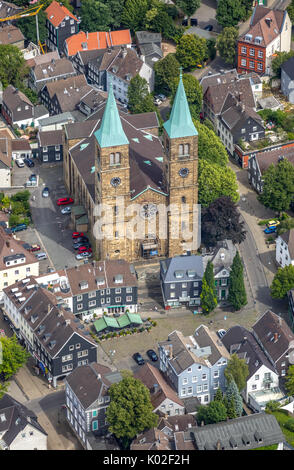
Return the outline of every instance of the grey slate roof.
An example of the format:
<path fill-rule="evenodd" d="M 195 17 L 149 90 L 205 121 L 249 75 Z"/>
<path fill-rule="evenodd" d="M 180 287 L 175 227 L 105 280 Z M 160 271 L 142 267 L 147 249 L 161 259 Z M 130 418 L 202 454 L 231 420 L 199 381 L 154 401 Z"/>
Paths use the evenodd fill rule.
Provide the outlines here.
<path fill-rule="evenodd" d="M 218 243 L 213 252 L 208 254 L 204 256 L 203 260 L 205 269 L 209 259 L 213 263 L 214 271 L 215 275 L 224 269 L 230 269 L 232 265 L 234 257 L 236 253 L 236 248 L 232 241 L 233 240 L 225 240 Z"/>
<path fill-rule="evenodd" d="M 204 274 L 203 261 L 202 256 L 194 255 L 187 256 L 183 255 L 184 256 L 178 256 L 173 258 L 169 258 L 160 262 L 163 273 L 163 278 L 164 282 L 174 282 L 178 281 L 182 282 L 200 279 L 202 279 Z M 182 272 L 183 277 L 179 278 L 176 278 L 175 272 Z M 195 272 L 195 276 L 191 277 L 193 271 Z M 188 272 L 192 272 L 189 277 Z"/>
<path fill-rule="evenodd" d="M 271 445 L 285 441 L 285 437 L 274 415 L 267 414 L 262 412 L 214 424 L 207 425 L 202 427 L 193 428 L 193 431 L 188 431 L 185 435 L 189 436 L 193 433 L 196 445 L 196 449 L 201 450 L 216 450 L 218 441 L 220 444 L 220 449 L 225 450 L 246 450 Z"/>
<path fill-rule="evenodd" d="M 200 325 L 196 330 L 194 336 L 195 339 L 199 348 L 205 348 L 210 347 L 211 352 L 208 357 L 210 364 L 214 365 L 217 361 L 223 357 L 229 359 L 230 359 L 230 356 L 220 340 L 214 331 L 210 331 L 208 327 L 204 325 Z"/>
<path fill-rule="evenodd" d="M 75 120 L 73 115 L 72 112 L 66 112 L 51 116 L 39 120 L 39 123 L 41 127 L 45 127 L 51 124 L 55 124 L 69 122 L 74 122 Z"/>
<path fill-rule="evenodd" d="M 21 431 L 29 424 L 36 428 L 37 430 L 47 436 L 47 434 L 37 421 L 37 417 L 34 413 L 9 395 L 5 394 L 0 400 L 0 416 L 3 415 L 4 416 L 3 420 L 0 418 L 0 434 L 3 434 L 1 439 L 5 442 L 5 444 L 9 447 L 14 440 Z"/>
<path fill-rule="evenodd" d="M 162 38 L 161 34 L 148 31 L 137 31 L 136 34 L 136 38 L 138 42 L 138 44 L 145 44 L 157 42 L 161 42 Z"/>
<path fill-rule="evenodd" d="M 290 59 L 283 63 L 281 67 L 282 71 L 286 73 L 291 80 L 294 80 L 294 57 L 291 57 Z"/>

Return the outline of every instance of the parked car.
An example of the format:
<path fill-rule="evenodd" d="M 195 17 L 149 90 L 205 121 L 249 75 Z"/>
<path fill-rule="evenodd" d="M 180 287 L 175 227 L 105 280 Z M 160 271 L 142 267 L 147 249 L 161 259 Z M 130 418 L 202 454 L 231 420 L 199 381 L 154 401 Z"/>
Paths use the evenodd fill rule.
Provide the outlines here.
<path fill-rule="evenodd" d="M 276 226 L 280 224 L 280 222 L 278 221 L 272 220 L 268 222 L 267 225 L 269 228 L 272 227 L 278 227 Z"/>
<path fill-rule="evenodd" d="M 42 191 L 42 197 L 49 197 L 49 194 L 50 192 L 48 187 L 45 187 Z"/>
<path fill-rule="evenodd" d="M 270 227 L 269 227 L 264 230 L 264 233 L 267 234 L 275 233 L 276 231 L 276 227 L 274 226 Z"/>
<path fill-rule="evenodd" d="M 91 244 L 87 242 L 83 241 L 79 242 L 73 244 L 73 247 L 75 250 L 80 249 L 78 248 L 85 246 L 83 247 L 91 248 Z"/>
<path fill-rule="evenodd" d="M 39 251 L 41 249 L 40 245 L 36 244 L 35 244 L 31 245 L 31 246 L 29 251 L 34 252 Z"/>
<path fill-rule="evenodd" d="M 88 253 L 92 252 L 92 248 L 90 246 L 84 245 L 82 247 L 81 245 L 78 249 L 78 253 L 86 252 L 90 252 Z"/>
<path fill-rule="evenodd" d="M 70 197 L 66 198 L 61 198 L 57 200 L 57 204 L 58 206 L 62 205 L 73 204 L 74 202 L 75 201 L 71 198 Z"/>
<path fill-rule="evenodd" d="M 222 338 L 226 333 L 226 330 L 222 329 L 221 329 L 217 331 L 217 335 L 218 335 L 221 340 Z"/>
<path fill-rule="evenodd" d="M 154 103 L 157 107 L 158 106 L 161 104 L 162 104 L 162 102 L 159 98 L 155 98 Z"/>
<path fill-rule="evenodd" d="M 74 241 L 73 243 L 84 242 L 89 242 L 89 241 L 88 237 L 84 236 L 80 236 L 82 237 L 77 237 Z"/>
<path fill-rule="evenodd" d="M 147 351 L 147 356 L 154 362 L 158 360 L 158 357 L 155 351 L 151 349 Z"/>
<path fill-rule="evenodd" d="M 67 206 L 68 207 L 64 207 L 62 210 L 61 208 L 61 213 L 65 215 L 68 214 L 72 213 L 71 212 L 71 207 Z"/>
<path fill-rule="evenodd" d="M 72 234 L 72 238 L 75 239 L 80 237 L 84 237 L 84 233 L 82 232 L 73 232 Z"/>
<path fill-rule="evenodd" d="M 88 258 L 93 256 L 93 254 L 88 252 L 82 252 L 84 253 L 79 253 L 76 255 L 76 259 L 79 260 L 87 259 Z"/>
<path fill-rule="evenodd" d="M 213 26 L 210 24 L 209 24 L 205 26 L 204 29 L 204 30 L 208 31 L 212 31 L 213 30 Z"/>
<path fill-rule="evenodd" d="M 138 363 L 136 364 L 141 365 L 145 364 L 145 362 L 143 358 L 140 353 L 136 353 L 134 354 L 133 355 L 133 359 Z"/>
<path fill-rule="evenodd" d="M 38 181 L 37 180 L 37 176 L 35 174 L 31 174 L 29 178 L 29 181 L 34 182 Z"/>
<path fill-rule="evenodd" d="M 17 160 L 16 158 L 16 163 L 19 168 L 21 168 L 25 166 L 24 160 L 22 158 L 18 158 Z"/>
<path fill-rule="evenodd" d="M 34 167 L 34 163 L 32 159 L 28 158 L 25 158 L 24 160 L 25 164 L 29 167 Z"/>
<path fill-rule="evenodd" d="M 191 18 L 191 26 L 197 26 L 198 25 L 198 21 L 197 18 Z"/>
<path fill-rule="evenodd" d="M 159 94 L 158 97 L 161 101 L 166 101 L 167 98 L 166 97 L 164 94 Z"/>
<path fill-rule="evenodd" d="M 44 252 L 40 252 L 42 253 L 38 253 L 35 255 L 38 260 L 40 261 L 48 258 L 47 254 Z"/>
<path fill-rule="evenodd" d="M 11 229 L 12 233 L 13 233 L 27 229 L 27 225 L 25 224 L 19 224 L 13 227 L 11 227 Z"/>

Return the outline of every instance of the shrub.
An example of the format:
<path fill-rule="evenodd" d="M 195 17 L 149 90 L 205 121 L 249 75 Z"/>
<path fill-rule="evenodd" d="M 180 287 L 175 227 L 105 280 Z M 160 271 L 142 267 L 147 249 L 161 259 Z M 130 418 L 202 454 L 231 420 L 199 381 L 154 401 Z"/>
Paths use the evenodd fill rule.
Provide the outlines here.
<path fill-rule="evenodd" d="M 109 339 L 112 335 L 113 334 L 109 333 L 106 335 L 106 339 Z"/>
<path fill-rule="evenodd" d="M 105 339 L 105 335 L 101 335 L 101 338 L 102 340 Z"/>
<path fill-rule="evenodd" d="M 152 324 L 155 328 L 157 326 L 157 322 L 156 321 L 152 321 Z"/>
<path fill-rule="evenodd" d="M 272 400 L 268 402 L 267 402 L 266 406 L 265 411 L 269 413 L 272 412 L 276 411 L 280 408 L 280 404 L 277 402 Z"/>
<path fill-rule="evenodd" d="M 285 428 L 292 432 L 294 432 L 294 418 L 288 418 L 290 419 L 286 421 L 284 425 Z"/>

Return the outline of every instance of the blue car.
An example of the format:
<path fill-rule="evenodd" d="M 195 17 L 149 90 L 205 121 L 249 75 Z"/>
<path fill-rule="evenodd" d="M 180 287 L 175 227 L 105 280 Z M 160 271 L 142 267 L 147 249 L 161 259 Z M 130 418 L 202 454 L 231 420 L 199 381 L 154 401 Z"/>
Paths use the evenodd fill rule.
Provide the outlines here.
<path fill-rule="evenodd" d="M 264 231 L 264 233 L 268 234 L 275 233 L 276 231 L 276 227 L 268 227 L 270 228 L 266 228 Z"/>

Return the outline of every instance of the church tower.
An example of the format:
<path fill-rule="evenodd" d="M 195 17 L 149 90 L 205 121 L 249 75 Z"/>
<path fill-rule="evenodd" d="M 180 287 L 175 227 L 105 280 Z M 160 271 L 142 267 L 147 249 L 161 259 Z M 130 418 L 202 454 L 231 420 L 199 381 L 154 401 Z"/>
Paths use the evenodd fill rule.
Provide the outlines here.
<path fill-rule="evenodd" d="M 176 205 L 182 213 L 181 218 L 174 209 L 169 212 L 168 223 L 168 256 L 171 257 L 179 255 L 191 250 L 192 234 L 190 240 L 187 235 L 190 230 L 191 235 L 193 231 L 193 205 L 198 204 L 198 133 L 193 123 L 190 112 L 182 79 L 182 72 L 180 72 L 180 79 L 169 120 L 164 123 L 164 170 L 166 183 L 169 191 L 169 205 Z M 180 233 L 177 237 L 177 229 Z"/>
<path fill-rule="evenodd" d="M 125 213 L 123 206 L 127 206 L 130 199 L 130 174 L 129 151 L 129 142 L 123 129 L 114 96 L 112 83 L 110 84 L 109 93 L 100 128 L 95 132 L 96 144 L 95 169 L 95 200 L 96 206 L 100 204 L 106 204 L 111 207 L 107 214 L 101 214 L 104 219 L 102 230 L 106 235 L 101 240 L 97 240 L 97 253 L 100 259 L 117 258 L 121 258 L 128 259 L 127 240 L 126 234 Z M 112 232 L 112 240 L 110 237 Z"/>

